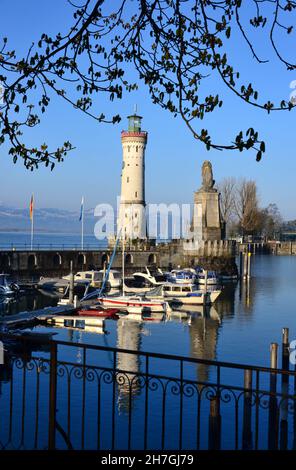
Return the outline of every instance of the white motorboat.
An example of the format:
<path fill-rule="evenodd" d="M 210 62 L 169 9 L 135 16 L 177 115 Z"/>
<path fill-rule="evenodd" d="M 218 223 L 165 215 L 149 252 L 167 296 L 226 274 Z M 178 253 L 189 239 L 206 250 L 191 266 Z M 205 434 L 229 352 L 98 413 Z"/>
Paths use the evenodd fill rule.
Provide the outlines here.
<path fill-rule="evenodd" d="M 145 297 L 153 299 L 153 298 L 166 299 L 171 303 L 175 303 L 193 305 L 204 305 L 204 303 L 208 305 L 214 303 L 217 299 L 221 293 L 221 290 L 214 290 L 208 291 L 200 290 L 193 284 L 188 284 L 184 285 L 172 283 L 166 283 L 161 286 L 159 286 L 147 293 Z"/>
<path fill-rule="evenodd" d="M 159 269 L 154 273 L 151 272 L 148 268 L 149 267 L 145 267 L 145 272 L 135 272 L 133 275 L 133 279 L 136 285 L 136 286 L 141 287 L 151 287 L 150 288 L 157 285 L 160 285 L 167 280 L 167 278 L 165 274 Z M 131 281 L 128 279 L 126 279 L 126 281 Z M 127 286 L 130 287 L 134 287 L 132 286 Z"/>
<path fill-rule="evenodd" d="M 155 286 L 138 287 L 139 284 L 135 285 L 131 284 L 132 285 L 127 285 L 125 281 L 123 288 L 125 292 L 126 293 L 130 295 L 144 295 L 145 293 L 150 291 Z M 126 279 L 125 280 L 126 282 Z"/>
<path fill-rule="evenodd" d="M 219 284 L 220 280 L 219 276 L 218 275 L 215 271 L 208 271 L 207 273 L 207 277 L 205 270 L 201 270 L 197 275 L 197 280 L 198 284 L 203 285 L 207 284 L 207 286 L 215 285 Z"/>
<path fill-rule="evenodd" d="M 129 308 L 141 308 L 147 312 L 166 312 L 169 307 L 165 301 L 161 299 L 158 300 L 154 299 L 146 299 L 145 297 L 135 296 L 127 296 L 124 295 L 120 296 L 102 296 L 97 299 L 104 307 L 121 309 L 122 310 L 129 310 Z"/>
<path fill-rule="evenodd" d="M 178 284 L 191 284 L 195 282 L 197 277 L 196 272 L 194 269 L 187 268 L 185 269 L 172 270 L 168 275 L 168 279 L 170 282 L 174 282 Z"/>
<path fill-rule="evenodd" d="M 112 289 L 118 289 L 121 287 L 122 283 L 122 276 L 120 272 L 116 270 L 110 269 L 108 273 L 108 277 L 106 281 Z M 101 284 L 104 280 L 106 274 L 105 270 L 100 270 L 98 273 L 98 279 Z"/>
<path fill-rule="evenodd" d="M 95 271 L 94 269 L 89 271 L 81 271 L 76 273 L 74 277 L 74 281 L 88 281 L 91 287 L 95 287 L 96 288 L 101 287 L 105 277 L 107 271 L 103 270 Z M 121 279 L 121 274 L 119 271 L 110 269 L 108 273 L 108 278 L 106 281 L 111 288 L 118 289 L 121 287 L 122 280 Z M 71 275 L 63 276 L 63 279 L 69 280 Z"/>
<path fill-rule="evenodd" d="M 7 274 L 0 274 L 0 296 L 12 296 L 16 294 L 19 290 L 19 286 L 17 284 L 11 283 L 8 281 L 9 275 Z"/>
<path fill-rule="evenodd" d="M 172 304 L 191 305 L 205 305 L 203 304 L 209 305 L 213 304 L 217 299 L 220 296 L 221 292 L 220 290 L 216 290 L 211 292 L 197 291 L 194 293 L 189 293 L 185 296 L 172 298 L 171 300 Z"/>
<path fill-rule="evenodd" d="M 60 293 L 64 295 L 69 289 L 70 281 L 66 275 L 64 278 L 53 278 L 41 277 L 37 285 L 39 290 Z M 75 279 L 74 282 L 74 289 L 75 293 L 79 293 L 83 294 L 86 290 L 89 285 L 89 280 L 85 279 Z"/>

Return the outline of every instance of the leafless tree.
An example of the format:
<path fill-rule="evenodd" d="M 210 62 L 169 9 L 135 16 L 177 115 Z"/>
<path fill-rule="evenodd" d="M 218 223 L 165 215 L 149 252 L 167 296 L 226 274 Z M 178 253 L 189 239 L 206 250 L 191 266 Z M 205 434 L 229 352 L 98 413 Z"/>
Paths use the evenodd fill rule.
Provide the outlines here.
<path fill-rule="evenodd" d="M 258 201 L 257 186 L 255 181 L 243 179 L 237 183 L 235 202 L 235 211 L 238 219 L 238 223 L 241 230 L 243 234 L 252 234 L 256 232 L 260 227 L 260 211 L 258 205 Z"/>
<path fill-rule="evenodd" d="M 236 179 L 233 177 L 227 177 L 222 180 L 217 186 L 217 188 L 220 194 L 220 205 L 221 215 L 226 224 L 229 224 L 233 217 L 235 213 L 235 201 L 236 183 Z"/>

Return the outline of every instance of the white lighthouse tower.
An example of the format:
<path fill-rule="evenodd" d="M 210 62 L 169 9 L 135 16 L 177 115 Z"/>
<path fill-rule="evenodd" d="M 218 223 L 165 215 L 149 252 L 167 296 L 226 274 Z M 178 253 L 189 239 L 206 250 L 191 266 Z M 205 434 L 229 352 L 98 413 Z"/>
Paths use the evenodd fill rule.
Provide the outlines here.
<path fill-rule="evenodd" d="M 136 114 L 127 117 L 129 121 L 127 131 L 122 131 L 121 137 L 123 152 L 123 158 L 121 178 L 121 195 L 118 222 L 118 229 L 122 228 L 122 235 L 126 240 L 143 239 L 147 238 L 145 208 L 145 151 L 148 133 L 141 130 L 141 123 L 142 117 Z"/>

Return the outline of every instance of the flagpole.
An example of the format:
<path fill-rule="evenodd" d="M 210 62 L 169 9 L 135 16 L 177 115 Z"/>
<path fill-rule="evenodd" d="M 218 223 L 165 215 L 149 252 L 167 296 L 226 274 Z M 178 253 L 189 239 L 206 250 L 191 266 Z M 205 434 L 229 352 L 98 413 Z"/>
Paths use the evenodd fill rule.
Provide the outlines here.
<path fill-rule="evenodd" d="M 31 251 L 33 250 L 33 246 L 34 232 L 34 195 L 32 195 L 32 210 L 31 227 Z"/>
<path fill-rule="evenodd" d="M 81 226 L 81 248 L 83 251 L 84 247 L 84 196 L 82 199 L 82 218 L 81 223 L 82 221 Z"/>

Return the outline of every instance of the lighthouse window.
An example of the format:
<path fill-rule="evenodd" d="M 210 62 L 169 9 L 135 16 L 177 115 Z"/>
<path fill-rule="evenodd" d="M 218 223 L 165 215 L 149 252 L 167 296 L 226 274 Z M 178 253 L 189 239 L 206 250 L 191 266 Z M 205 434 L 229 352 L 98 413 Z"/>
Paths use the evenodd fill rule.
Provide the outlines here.
<path fill-rule="evenodd" d="M 128 146 L 128 152 L 130 152 L 130 146 Z"/>
<path fill-rule="evenodd" d="M 129 183 L 129 177 L 127 177 L 127 183 Z"/>
<path fill-rule="evenodd" d="M 137 213 L 135 213 L 135 218 L 137 218 Z"/>
<path fill-rule="evenodd" d="M 136 146 L 136 152 L 138 152 L 138 146 Z"/>
<path fill-rule="evenodd" d="M 136 193 L 135 191 L 135 197 L 139 196 L 138 195 L 137 191 Z"/>

